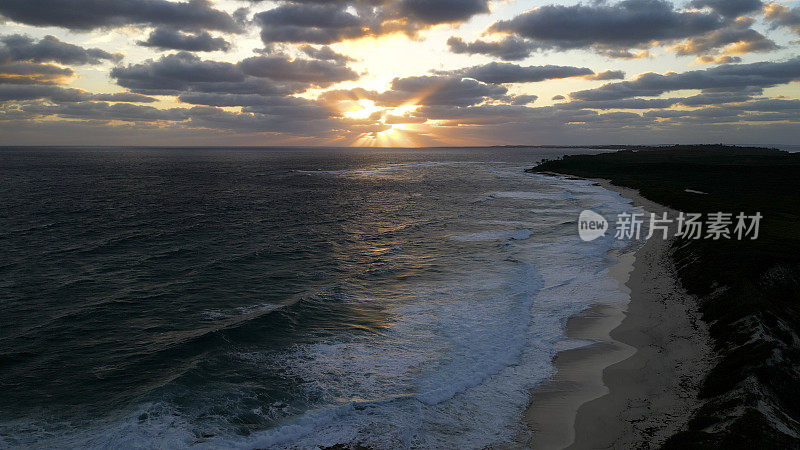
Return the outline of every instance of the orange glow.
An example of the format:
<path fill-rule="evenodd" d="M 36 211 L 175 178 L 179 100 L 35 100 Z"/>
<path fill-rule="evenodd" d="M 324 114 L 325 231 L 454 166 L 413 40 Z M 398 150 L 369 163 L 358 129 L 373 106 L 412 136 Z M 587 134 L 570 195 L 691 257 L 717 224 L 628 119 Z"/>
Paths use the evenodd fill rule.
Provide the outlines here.
<path fill-rule="evenodd" d="M 355 108 L 344 112 L 343 115 L 348 118 L 368 121 L 372 121 L 374 125 L 381 125 L 388 126 L 386 130 L 365 132 L 358 135 L 351 145 L 363 147 L 411 147 L 419 145 L 414 136 L 420 133 L 414 129 L 417 124 L 403 123 L 387 123 L 387 118 L 391 117 L 394 119 L 406 117 L 418 109 L 419 105 L 410 102 L 396 107 L 387 107 L 377 106 L 373 100 L 361 99 L 349 106 Z"/>

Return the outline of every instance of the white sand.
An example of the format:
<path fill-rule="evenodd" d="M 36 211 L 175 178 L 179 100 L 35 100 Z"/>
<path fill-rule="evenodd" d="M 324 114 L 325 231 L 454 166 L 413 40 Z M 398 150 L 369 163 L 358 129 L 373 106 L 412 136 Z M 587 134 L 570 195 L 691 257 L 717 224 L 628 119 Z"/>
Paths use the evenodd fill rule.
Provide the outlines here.
<path fill-rule="evenodd" d="M 530 406 L 523 418 L 534 434 L 524 445 L 538 449 L 652 448 L 658 447 L 668 437 L 683 428 L 698 405 L 696 395 L 699 385 L 710 366 L 712 355 L 708 333 L 696 310 L 696 303 L 680 286 L 674 275 L 669 243 L 654 236 L 634 254 L 616 255 L 620 262 L 611 269 L 611 275 L 630 290 L 631 302 L 626 305 L 597 305 L 570 319 L 566 331 L 567 337 L 595 340 L 591 346 L 561 352 L 554 358 L 557 372 L 553 379 L 534 390 Z M 636 191 L 612 186 L 604 180 L 595 180 L 605 188 L 617 191 L 649 212 L 659 213 L 668 209 L 642 198 Z"/>

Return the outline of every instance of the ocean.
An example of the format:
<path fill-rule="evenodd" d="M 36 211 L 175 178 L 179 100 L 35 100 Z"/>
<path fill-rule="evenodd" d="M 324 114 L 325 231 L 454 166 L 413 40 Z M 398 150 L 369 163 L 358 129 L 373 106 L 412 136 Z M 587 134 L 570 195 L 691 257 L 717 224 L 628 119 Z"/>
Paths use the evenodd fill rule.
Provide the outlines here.
<path fill-rule="evenodd" d="M 553 374 L 551 359 L 558 350 L 588 344 L 563 338 L 566 319 L 593 304 L 628 301 L 607 270 L 616 262 L 610 251 L 623 245 L 611 236 L 584 243 L 577 235 L 577 215 L 586 208 L 610 217 L 633 208 L 627 199 L 586 182 L 523 173 L 539 160 L 588 150 L 505 148 L 432 149 L 0 148 L 0 447 L 83 448 L 313 448 L 347 442 L 383 448 L 477 448 L 512 441 L 527 431 L 519 424 L 532 388 Z"/>

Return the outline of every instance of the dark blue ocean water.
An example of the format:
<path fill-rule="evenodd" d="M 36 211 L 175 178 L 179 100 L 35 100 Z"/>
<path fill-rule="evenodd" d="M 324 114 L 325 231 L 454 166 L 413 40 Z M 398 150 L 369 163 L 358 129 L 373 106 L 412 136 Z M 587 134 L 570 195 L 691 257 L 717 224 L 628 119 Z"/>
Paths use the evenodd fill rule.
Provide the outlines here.
<path fill-rule="evenodd" d="M 565 154 L 565 150 L 527 149 L 304 149 L 0 148 L 0 446 L 85 447 L 198 447 L 307 446 L 359 441 L 380 446 L 481 446 L 510 439 L 530 386 L 547 376 L 564 319 L 600 297 L 619 299 L 614 285 L 601 276 L 610 263 L 606 253 L 612 242 L 581 243 L 574 229 L 577 213 L 585 206 L 612 213 L 629 207 L 620 197 L 585 183 L 523 174 L 523 169 L 542 159 Z M 480 410 L 495 407 L 492 418 Z"/>

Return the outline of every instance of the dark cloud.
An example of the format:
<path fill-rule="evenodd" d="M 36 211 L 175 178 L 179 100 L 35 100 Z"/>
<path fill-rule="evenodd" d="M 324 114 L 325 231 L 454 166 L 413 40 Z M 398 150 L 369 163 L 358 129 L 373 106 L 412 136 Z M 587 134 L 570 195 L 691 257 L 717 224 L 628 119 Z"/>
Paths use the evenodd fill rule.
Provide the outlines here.
<path fill-rule="evenodd" d="M 160 91 L 174 92 L 188 90 L 205 85 L 224 83 L 240 83 L 245 81 L 246 77 L 235 64 L 214 61 L 202 60 L 195 55 L 185 52 L 181 52 L 176 54 L 164 56 L 155 61 L 150 60 L 142 63 L 112 69 L 111 77 L 116 79 L 119 85 L 140 93 L 149 94 L 154 94 Z"/>
<path fill-rule="evenodd" d="M 139 94 L 127 92 L 118 92 L 120 93 L 100 94 L 92 94 L 91 100 L 114 102 L 143 103 L 152 103 L 158 101 L 155 98 Z"/>
<path fill-rule="evenodd" d="M 512 95 L 507 97 L 509 98 L 504 99 L 508 104 L 515 105 L 526 105 L 534 103 L 539 97 L 535 95 Z"/>
<path fill-rule="evenodd" d="M 435 24 L 461 22 L 465 21 L 477 14 L 488 13 L 488 0 L 400 0 L 399 7 L 399 12 L 411 20 L 419 21 L 425 24 Z"/>
<path fill-rule="evenodd" d="M 191 108 L 188 114 L 190 119 L 187 126 L 236 131 L 241 131 L 267 133 L 279 133 L 284 135 L 311 136 L 331 138 L 334 129 L 343 125 L 341 120 L 330 117 L 330 112 L 298 103 L 294 105 L 275 106 L 272 110 L 265 109 L 265 113 L 247 111 L 240 113 L 230 112 L 217 108 L 200 106 Z"/>
<path fill-rule="evenodd" d="M 312 0 L 308 1 L 295 1 L 284 3 L 272 9 L 255 14 L 253 21 L 261 27 L 261 39 L 266 44 L 278 42 L 321 44 L 329 44 L 349 39 L 399 32 L 414 35 L 418 31 L 438 24 L 463 22 L 477 14 L 489 12 L 487 0 L 355 0 L 349 1 L 327 0 Z"/>
<path fill-rule="evenodd" d="M 0 103 L 11 101 L 21 101 L 45 99 L 49 100 L 55 103 L 60 103 L 79 102 L 92 100 L 101 101 L 135 103 L 151 103 L 157 101 L 155 98 L 133 93 L 125 92 L 105 94 L 93 94 L 79 89 L 71 88 L 67 88 L 51 85 L 0 85 Z"/>
<path fill-rule="evenodd" d="M 328 61 L 333 61 L 340 64 L 344 64 L 353 61 L 353 59 L 345 55 L 337 53 L 327 46 L 323 46 L 318 48 L 309 45 L 305 45 L 300 48 L 301 51 L 308 56 L 314 59 Z"/>
<path fill-rule="evenodd" d="M 753 95 L 757 95 L 761 93 L 760 89 L 751 91 L 737 92 L 722 92 L 718 93 L 710 92 L 703 92 L 703 93 L 688 97 L 675 99 L 677 104 L 696 107 L 697 106 L 703 106 L 718 105 L 722 104 L 744 102 L 752 99 Z"/>
<path fill-rule="evenodd" d="M 0 64 L 0 84 L 59 84 L 64 83 L 74 75 L 73 69 L 67 68 L 63 68 L 55 65 L 26 62 L 10 62 L 12 63 Z"/>
<path fill-rule="evenodd" d="M 625 79 L 626 75 L 624 71 L 620 70 L 608 70 L 594 75 L 590 75 L 585 78 L 593 80 L 608 80 Z"/>
<path fill-rule="evenodd" d="M 706 123 L 710 123 L 733 122 L 738 121 L 742 111 L 721 108 L 704 108 L 693 110 L 674 110 L 652 111 L 645 112 L 643 116 L 649 118 L 670 119 L 675 120 L 677 119 L 690 120 L 696 123 L 698 119 Z"/>
<path fill-rule="evenodd" d="M 752 99 L 752 95 L 758 92 L 753 92 L 729 93 L 712 93 L 706 92 L 688 97 L 680 98 L 671 98 L 649 99 L 636 98 L 605 100 L 588 100 L 574 101 L 557 105 L 561 108 L 566 109 L 599 109 L 603 110 L 614 109 L 635 109 L 639 110 L 650 109 L 664 109 L 679 105 L 695 107 L 702 106 L 707 106 L 746 102 Z"/>
<path fill-rule="evenodd" d="M 175 2 L 163 0 L 4 0 L 0 4 L 0 14 L 14 21 L 35 26 L 55 26 L 78 30 L 83 30 L 141 24 L 168 25 L 183 29 L 205 29 L 232 32 L 240 32 L 240 25 L 231 15 L 213 8 L 209 0 L 191 0 L 184 2 Z"/>
<path fill-rule="evenodd" d="M 150 60 L 140 63 L 112 69 L 111 75 L 119 85 L 139 94 L 154 95 L 180 95 L 182 100 L 191 103 L 215 105 L 230 105 L 243 106 L 257 104 L 259 96 L 269 97 L 287 95 L 303 91 L 312 86 L 328 86 L 336 82 L 357 79 L 358 75 L 343 65 L 328 61 L 295 59 L 290 61 L 285 55 L 260 56 L 248 58 L 236 64 L 203 59 L 186 51 L 175 54 L 163 56 L 157 60 Z M 215 99 L 207 101 L 195 101 L 200 98 Z M 220 94 L 202 96 L 198 94 Z"/>
<path fill-rule="evenodd" d="M 193 93 L 181 95 L 178 99 L 183 102 L 198 105 L 221 107 L 241 106 L 244 113 L 255 113 L 264 115 L 294 117 L 298 120 L 313 120 L 329 118 L 333 116 L 332 111 L 319 101 L 293 97 L 264 96 L 253 94 L 220 94 Z"/>
<path fill-rule="evenodd" d="M 331 113 L 312 101 L 297 99 L 275 98 L 276 105 L 262 108 L 262 112 L 245 111 L 240 113 L 227 111 L 219 108 L 203 106 L 188 108 L 157 109 L 149 106 L 133 105 L 123 103 L 111 104 L 103 102 L 82 101 L 54 104 L 35 102 L 0 106 L 0 121 L 27 120 L 52 116 L 64 119 L 102 123 L 114 121 L 144 124 L 162 124 L 159 128 L 166 127 L 198 129 L 203 128 L 230 131 L 264 132 L 310 136 L 330 136 L 330 132 L 337 126 L 337 119 L 333 118 Z"/>
<path fill-rule="evenodd" d="M 540 48 L 564 50 L 579 48 L 593 48 L 599 52 L 622 51 L 632 48 L 647 48 L 654 41 L 674 41 L 706 33 L 721 28 L 725 22 L 719 14 L 693 11 L 676 11 L 671 2 L 663 0 L 626 0 L 612 5 L 602 2 L 569 6 L 549 5 L 535 8 L 509 20 L 498 22 L 491 26 L 490 31 L 513 34 L 529 39 Z"/>
<path fill-rule="evenodd" d="M 38 63 L 49 62 L 55 62 L 63 64 L 85 65 L 92 64 L 99 64 L 104 61 L 120 62 L 122 55 L 118 53 L 113 54 L 98 48 L 92 48 L 86 49 L 82 47 L 64 42 L 51 35 L 47 35 L 37 42 L 29 36 L 15 34 L 0 36 L 0 62 L 27 61 Z"/>
<path fill-rule="evenodd" d="M 65 88 L 58 86 L 32 85 L 0 85 L 0 102 L 46 99 L 59 103 L 86 101 L 90 96 L 88 92 L 78 89 Z"/>
<path fill-rule="evenodd" d="M 659 109 L 668 108 L 675 105 L 678 102 L 674 99 L 642 99 L 637 98 L 633 99 L 606 100 L 588 101 L 575 101 L 559 104 L 558 107 L 564 109 L 598 109 L 602 110 L 615 109 Z"/>
<path fill-rule="evenodd" d="M 749 102 L 743 105 L 742 108 L 748 111 L 763 111 L 767 112 L 784 111 L 796 111 L 800 110 L 800 100 L 774 99 L 763 99 L 765 100 L 760 100 Z"/>
<path fill-rule="evenodd" d="M 693 0 L 690 4 L 691 7 L 698 8 L 708 7 L 714 10 L 724 16 L 734 18 L 742 15 L 760 10 L 763 6 L 763 2 L 760 0 Z"/>
<path fill-rule="evenodd" d="M 516 130 L 517 136 L 520 129 L 533 128 L 539 133 L 549 130 L 612 129 L 630 126 L 645 127 L 652 123 L 653 119 L 645 118 L 638 114 L 625 112 L 618 112 L 602 114 L 595 111 L 577 109 L 569 110 L 556 107 L 544 107 L 538 108 L 523 106 L 501 105 L 481 105 L 464 107 L 440 106 L 432 106 L 423 108 L 416 113 L 431 119 L 449 122 L 449 126 L 472 125 L 484 127 L 485 132 L 498 133 L 504 133 L 498 127 L 508 130 Z"/>
<path fill-rule="evenodd" d="M 297 120 L 318 120 L 327 119 L 334 116 L 333 112 L 322 103 L 317 101 L 294 97 L 277 97 L 258 105 L 247 106 L 241 110 L 247 113 L 255 113 L 270 116 L 287 118 Z"/>
<path fill-rule="evenodd" d="M 800 56 L 784 62 L 762 62 L 749 64 L 725 65 L 703 70 L 664 74 L 648 73 L 640 75 L 634 80 L 607 84 L 601 87 L 572 93 L 571 98 L 581 100 L 613 100 L 643 96 L 658 96 L 666 92 L 687 89 L 695 89 L 712 90 L 717 92 L 753 88 L 764 88 L 800 80 Z"/>
<path fill-rule="evenodd" d="M 149 106 L 133 105 L 125 103 L 110 104 L 105 102 L 88 102 L 76 102 L 53 105 L 37 104 L 23 106 L 23 110 L 43 116 L 52 115 L 65 118 L 90 119 L 99 120 L 142 121 L 146 122 L 159 121 L 182 121 L 187 119 L 186 110 L 181 108 L 161 109 Z"/>
<path fill-rule="evenodd" d="M 591 69 L 568 66 L 557 66 L 553 65 L 539 66 L 520 66 L 515 64 L 494 62 L 483 65 L 445 72 L 450 75 L 472 78 L 482 82 L 496 84 L 538 82 L 551 79 L 559 79 L 582 76 L 593 75 L 594 73 Z"/>
<path fill-rule="evenodd" d="M 680 55 L 696 55 L 713 56 L 707 53 L 715 53 L 716 49 L 723 48 L 726 54 L 743 54 L 747 53 L 771 51 L 779 48 L 776 43 L 751 28 L 755 20 L 749 18 L 741 18 L 722 28 L 699 36 L 693 37 L 673 47 L 673 51 Z"/>
<path fill-rule="evenodd" d="M 146 41 L 137 41 L 137 45 L 156 48 L 163 50 L 172 49 L 177 50 L 210 52 L 213 51 L 226 51 L 230 49 L 230 43 L 222 38 L 212 36 L 206 31 L 191 33 L 186 33 L 170 28 L 160 27 L 153 30 Z"/>
<path fill-rule="evenodd" d="M 248 75 L 280 81 L 307 83 L 323 87 L 338 82 L 358 79 L 358 74 L 343 65 L 327 61 L 294 59 L 290 61 L 280 54 L 272 56 L 262 56 L 247 58 L 239 63 L 242 72 Z"/>
<path fill-rule="evenodd" d="M 378 96 L 379 103 L 388 106 L 398 106 L 410 100 L 417 104 L 428 105 L 449 105 L 464 106 L 476 104 L 488 99 L 504 95 L 508 92 L 505 87 L 486 84 L 475 80 L 435 76 L 415 76 L 417 77 L 397 78 L 392 81 L 390 90 Z"/>
<path fill-rule="evenodd" d="M 199 105 L 222 107 L 245 106 L 254 106 L 266 104 L 272 102 L 275 97 L 256 94 L 238 94 L 216 93 L 193 92 L 181 94 L 178 98 L 181 102 Z"/>
<path fill-rule="evenodd" d="M 479 40 L 469 43 L 464 42 L 461 38 L 453 36 L 448 39 L 447 43 L 450 48 L 451 52 L 459 54 L 480 54 L 492 56 L 505 60 L 520 60 L 529 56 L 538 46 L 524 39 L 513 36 L 509 36 L 497 42 L 490 42 Z"/>
<path fill-rule="evenodd" d="M 281 42 L 327 44 L 347 39 L 359 37 L 367 34 L 368 24 L 361 18 L 348 12 L 346 3 L 335 3 L 305 4 L 292 3 L 282 5 L 270 10 L 258 13 L 254 17 L 254 21 L 261 26 L 261 38 L 264 43 Z"/>
<path fill-rule="evenodd" d="M 562 95 L 557 95 L 551 98 L 553 99 L 551 100 L 556 101 L 561 101 L 566 99 L 566 97 Z"/>
<path fill-rule="evenodd" d="M 798 34 L 800 34 L 800 7 L 790 8 L 783 5 L 773 3 L 766 6 L 765 9 L 765 19 L 772 23 L 773 27 L 784 27 L 789 29 Z"/>

